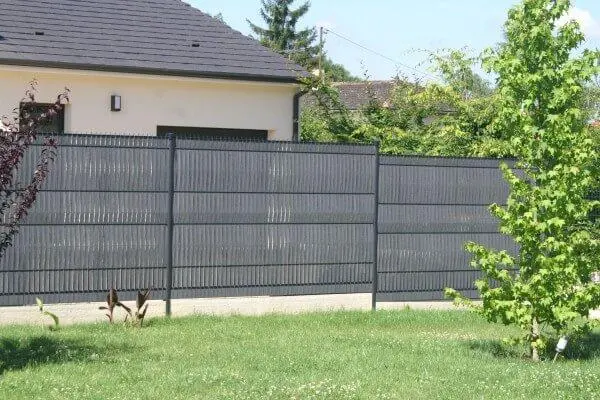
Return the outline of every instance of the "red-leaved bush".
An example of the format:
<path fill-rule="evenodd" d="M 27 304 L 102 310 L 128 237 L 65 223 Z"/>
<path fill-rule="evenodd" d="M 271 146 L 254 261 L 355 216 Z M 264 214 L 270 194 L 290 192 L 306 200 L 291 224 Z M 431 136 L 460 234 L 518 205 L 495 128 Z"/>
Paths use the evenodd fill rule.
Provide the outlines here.
<path fill-rule="evenodd" d="M 28 182 L 17 182 L 17 172 L 27 151 L 35 151 L 31 147 L 39 136 L 38 129 L 45 122 L 53 118 L 64 106 L 69 100 L 69 90 L 65 88 L 65 90 L 57 96 L 56 101 L 43 112 L 38 114 L 33 114 L 27 111 L 27 107 L 14 108 L 12 116 L 2 116 L 0 130 L 0 259 L 11 244 L 14 236 L 18 231 L 19 224 L 26 215 L 36 199 L 42 185 L 48 175 L 50 166 L 56 157 L 57 138 L 49 136 L 45 138 L 33 172 Z M 37 81 L 33 80 L 30 84 L 25 96 L 20 104 L 35 103 L 35 94 L 37 90 Z"/>

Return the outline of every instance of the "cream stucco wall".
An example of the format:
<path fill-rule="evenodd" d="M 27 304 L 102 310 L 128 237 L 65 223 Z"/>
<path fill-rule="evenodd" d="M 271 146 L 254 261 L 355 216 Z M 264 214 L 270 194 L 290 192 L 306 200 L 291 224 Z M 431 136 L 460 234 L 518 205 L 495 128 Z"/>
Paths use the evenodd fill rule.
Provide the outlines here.
<path fill-rule="evenodd" d="M 241 129 L 252 129 L 269 130 L 269 140 L 291 140 L 293 129 L 293 97 L 297 88 L 292 84 L 286 84 L 159 76 L 22 67 L 0 66 L 0 115 L 9 115 L 23 97 L 29 81 L 35 78 L 39 81 L 37 102 L 53 102 L 57 95 L 67 86 L 71 91 L 71 101 L 65 111 L 65 133 L 90 133 L 101 134 L 110 133 L 140 135 L 145 134 L 156 134 L 156 125 Z M 110 97 L 114 94 L 122 96 L 122 112 L 110 112 Z"/>

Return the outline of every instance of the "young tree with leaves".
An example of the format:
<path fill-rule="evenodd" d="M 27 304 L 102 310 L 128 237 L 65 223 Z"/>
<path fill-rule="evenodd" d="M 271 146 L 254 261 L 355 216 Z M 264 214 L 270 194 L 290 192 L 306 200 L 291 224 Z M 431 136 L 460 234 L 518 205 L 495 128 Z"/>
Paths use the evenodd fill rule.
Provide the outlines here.
<path fill-rule="evenodd" d="M 331 82 L 358 82 L 362 80 L 362 79 L 358 77 L 351 74 L 342 64 L 336 63 L 329 57 L 325 56 L 322 63 L 323 72 L 327 80 Z"/>
<path fill-rule="evenodd" d="M 319 51 L 319 45 L 315 44 L 317 35 L 314 27 L 298 30 L 297 26 L 299 19 L 307 13 L 310 7 L 310 2 L 303 3 L 299 8 L 293 9 L 292 6 L 295 0 L 262 0 L 262 7 L 260 11 L 261 16 L 267 27 L 263 28 L 247 20 L 252 30 L 262 44 L 287 57 L 294 62 L 310 70 L 316 67 L 317 63 L 317 55 Z"/>
<path fill-rule="evenodd" d="M 511 145 L 518 160 L 516 167 L 520 172 L 503 165 L 502 170 L 511 190 L 506 206 L 491 205 L 491 213 L 499 219 L 501 232 L 512 237 L 519 247 L 517 254 L 490 249 L 480 244 L 470 243 L 466 247 L 473 255 L 472 265 L 483 272 L 484 277 L 476 282 L 484 304 L 476 307 L 454 290 L 446 289 L 449 296 L 468 303 L 490 321 L 519 326 L 523 330 L 519 339 L 529 344 L 532 359 L 537 362 L 551 335 L 568 335 L 590 329 L 589 311 L 600 306 L 600 285 L 592 282 L 591 275 L 600 263 L 600 241 L 594 236 L 589 214 L 598 204 L 587 199 L 595 180 L 591 168 L 597 157 L 585 125 L 581 104 L 585 86 L 598 71 L 599 52 L 586 50 L 577 56 L 575 50 L 585 39 L 575 21 L 560 26 L 559 21 L 570 8 L 570 0 L 524 0 L 511 10 L 505 28 L 506 41 L 496 50 L 488 52 L 484 65 L 498 75 L 500 106 L 497 124 L 511 136 Z"/>
<path fill-rule="evenodd" d="M 0 227 L 0 259 L 4 254 L 6 250 L 12 243 L 13 238 L 18 231 L 20 223 L 33 205 L 42 186 L 48 175 L 50 166 L 54 159 L 57 145 L 56 138 L 50 137 L 45 138 L 35 168 L 28 182 L 17 182 L 17 172 L 26 153 L 33 150 L 31 147 L 38 137 L 38 130 L 40 125 L 54 117 L 64 106 L 69 99 L 69 92 L 66 88 L 63 93 L 59 94 L 55 102 L 45 112 L 36 115 L 27 111 L 27 107 L 17 108 L 13 111 L 12 117 L 3 117 L 0 129 L 0 219 L 2 223 Z M 32 81 L 24 99 L 21 100 L 21 104 L 35 103 L 35 96 L 37 85 L 37 81 Z"/>

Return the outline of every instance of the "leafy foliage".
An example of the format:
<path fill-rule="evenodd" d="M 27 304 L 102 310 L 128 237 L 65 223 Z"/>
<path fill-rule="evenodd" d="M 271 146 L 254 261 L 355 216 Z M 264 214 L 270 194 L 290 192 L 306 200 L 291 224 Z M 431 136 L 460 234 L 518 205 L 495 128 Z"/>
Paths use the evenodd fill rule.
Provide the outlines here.
<path fill-rule="evenodd" d="M 13 238 L 18 231 L 19 225 L 34 203 L 41 187 L 48 175 L 50 167 L 56 154 L 57 142 L 56 137 L 46 137 L 34 170 L 28 183 L 17 182 L 17 172 L 25 155 L 38 137 L 38 130 L 41 124 L 55 116 L 69 100 L 69 90 L 65 88 L 65 91 L 59 94 L 53 105 L 46 111 L 38 115 L 30 114 L 25 106 L 22 110 L 15 108 L 12 117 L 6 116 L 2 117 L 0 128 L 0 219 L 2 223 L 0 227 L 0 259 L 4 254 L 6 250 L 12 243 Z M 35 103 L 35 95 L 38 83 L 34 80 L 30 84 L 25 97 L 20 103 Z"/>
<path fill-rule="evenodd" d="M 591 127 L 598 127 L 600 123 L 600 76 L 597 75 L 593 77 L 592 82 L 585 85 L 583 89 L 582 106 L 584 113 L 583 117 L 586 122 L 588 122 Z"/>
<path fill-rule="evenodd" d="M 366 107 L 357 112 L 351 112 L 337 101 L 318 101 L 319 107 L 303 111 L 300 121 L 302 137 L 308 140 L 367 142 L 378 140 L 381 144 L 381 151 L 388 154 L 411 154 L 457 156 L 482 156 L 505 157 L 511 155 L 507 136 L 493 123 L 498 109 L 498 95 L 483 79 L 473 72 L 473 66 L 479 60 L 467 57 L 459 51 L 453 51 L 432 56 L 432 61 L 442 81 L 423 84 L 402 79 L 393 80 L 394 88 L 391 97 L 384 102 L 371 94 L 368 85 L 364 96 L 370 99 Z M 334 87 L 315 81 L 309 95 L 328 94 L 339 100 Z"/>
<path fill-rule="evenodd" d="M 497 124 L 509 135 L 512 150 L 518 158 L 517 168 L 520 172 L 503 165 L 502 170 L 511 190 L 506 206 L 492 205 L 489 210 L 500 220 L 501 232 L 512 237 L 519 246 L 517 255 L 495 250 L 476 243 L 468 243 L 467 248 L 473 255 L 472 265 L 485 274 L 477 283 L 483 302 L 483 306 L 474 308 L 490 321 L 515 325 L 521 328 L 523 334 L 518 338 L 529 343 L 533 360 L 539 360 L 539 351 L 545 348 L 550 334 L 569 335 L 587 331 L 590 327 L 589 311 L 600 306 L 600 286 L 592 282 L 592 274 L 600 263 L 600 244 L 588 217 L 598 203 L 587 199 L 594 180 L 592 168 L 597 157 L 583 118 L 582 101 L 585 86 L 598 71 L 599 52 L 585 50 L 578 58 L 571 56 L 584 39 L 576 21 L 559 27 L 557 22 L 570 8 L 569 0 L 525 0 L 511 10 L 505 27 L 506 41 L 497 49 L 486 52 L 485 65 L 498 74 L 499 106 Z M 447 294 L 461 302 L 465 302 L 458 292 L 448 289 Z"/>
<path fill-rule="evenodd" d="M 323 64 L 322 66 L 326 79 L 331 82 L 357 82 L 362 80 L 361 78 L 353 75 L 345 68 L 342 64 L 336 63 L 329 57 L 325 56 L 323 59 Z"/>
<path fill-rule="evenodd" d="M 252 30 L 257 36 L 258 40 L 264 45 L 284 55 L 294 62 L 308 69 L 313 69 L 317 64 L 317 54 L 319 50 L 319 46 L 315 44 L 317 34 L 314 27 L 298 30 L 296 26 L 300 18 L 306 14 L 310 7 L 310 2 L 305 2 L 296 9 L 291 8 L 295 0 L 262 0 L 261 16 L 267 27 L 263 28 L 247 20 Z"/>
<path fill-rule="evenodd" d="M 340 99 L 339 92 L 329 84 L 325 84 L 317 77 L 304 78 L 302 83 L 307 96 L 313 96 L 318 106 L 311 108 L 303 109 L 300 122 L 301 128 L 302 140 L 306 141 L 343 142 L 353 142 L 352 133 L 358 126 L 357 122 L 353 117 L 350 112 Z"/>

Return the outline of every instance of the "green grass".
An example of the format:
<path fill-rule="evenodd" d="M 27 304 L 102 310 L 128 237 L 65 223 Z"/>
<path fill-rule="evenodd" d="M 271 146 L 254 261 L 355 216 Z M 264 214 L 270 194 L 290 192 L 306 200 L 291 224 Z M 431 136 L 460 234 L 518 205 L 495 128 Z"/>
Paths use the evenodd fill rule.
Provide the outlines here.
<path fill-rule="evenodd" d="M 519 350 L 503 347 L 498 340 L 511 332 L 505 327 L 487 324 L 476 316 L 463 312 L 403 311 L 382 313 L 347 312 L 282 316 L 248 317 L 198 317 L 152 320 L 142 329 L 104 324 L 63 327 L 55 333 L 40 326 L 0 327 L 0 399 L 320 399 L 561 399 L 600 399 L 600 338 L 592 337 L 585 348 L 581 346 L 571 351 L 574 360 L 534 364 L 522 358 Z"/>

